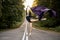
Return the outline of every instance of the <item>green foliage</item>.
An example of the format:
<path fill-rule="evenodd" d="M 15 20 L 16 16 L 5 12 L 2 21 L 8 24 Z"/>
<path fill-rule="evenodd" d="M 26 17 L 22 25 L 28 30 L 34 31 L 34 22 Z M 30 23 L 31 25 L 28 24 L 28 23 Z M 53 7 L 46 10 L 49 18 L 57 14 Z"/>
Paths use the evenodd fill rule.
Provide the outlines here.
<path fill-rule="evenodd" d="M 60 32 L 60 26 L 57 26 L 54 30 L 58 32 Z"/>
<path fill-rule="evenodd" d="M 45 14 L 44 18 L 47 18 L 47 20 L 37 21 L 39 22 L 34 23 L 34 25 L 40 28 L 40 27 L 51 28 L 51 30 L 60 31 L 60 0 L 35 0 L 36 3 L 37 1 L 37 5 L 43 6 L 47 7 L 56 11 L 56 17 L 49 17 L 49 14 L 45 15 L 47 14 Z"/>
<path fill-rule="evenodd" d="M 21 4 L 23 3 L 22 0 L 0 0 L 3 2 L 1 3 L 0 3 L 2 7 L 0 10 L 1 10 L 1 13 L 0 14 L 2 14 L 0 17 L 0 29 L 3 28 L 1 29 L 7 28 L 11 28 L 14 24 L 15 26 L 17 22 L 21 22 L 23 18 L 23 7 L 25 7 Z"/>
<path fill-rule="evenodd" d="M 43 18 L 46 18 L 46 20 L 41 20 L 40 22 L 40 26 L 45 27 L 49 27 L 47 28 L 51 27 L 55 27 L 56 26 L 56 22 L 57 22 L 56 18 L 52 16 L 49 16 L 51 15 L 47 12 L 48 13 L 44 14 Z"/>
<path fill-rule="evenodd" d="M 60 24 L 60 8 L 59 3 L 60 5 L 60 0 L 37 0 L 37 5 L 44 6 L 45 6 L 51 9 L 53 9 L 57 12 L 56 16 L 57 14 L 56 18 L 52 17 L 50 19 L 49 14 L 44 17 L 48 19 L 40 22 L 41 26 L 53 27 L 51 26 L 55 27 L 53 25 L 57 26 L 59 24 L 60 26 L 59 22 Z"/>
<path fill-rule="evenodd" d="M 41 21 L 40 22 L 40 26 L 43 27 L 49 27 L 47 28 L 51 27 L 55 27 L 56 25 L 56 20 L 53 18 L 49 18 L 49 19 Z"/>
<path fill-rule="evenodd" d="M 37 22 L 36 24 L 39 26 L 37 27 L 41 26 L 39 27 L 44 27 L 51 28 L 56 27 L 56 18 L 54 17 L 50 17 L 48 12 L 45 14 L 44 14 L 43 18 L 41 19 L 46 18 L 46 20 L 42 20 Z"/>

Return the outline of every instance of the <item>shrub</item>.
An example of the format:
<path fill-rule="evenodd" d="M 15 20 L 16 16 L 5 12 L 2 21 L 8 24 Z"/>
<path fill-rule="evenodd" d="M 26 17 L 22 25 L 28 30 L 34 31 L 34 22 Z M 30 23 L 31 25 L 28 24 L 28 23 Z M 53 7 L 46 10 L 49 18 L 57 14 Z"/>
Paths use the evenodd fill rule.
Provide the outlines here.
<path fill-rule="evenodd" d="M 23 7 L 25 7 L 21 4 L 23 3 L 22 0 L 1 0 L 1 3 L 0 4 L 2 8 L 0 9 L 1 11 L 0 15 L 1 13 L 2 15 L 0 17 L 0 29 L 8 28 L 12 28 L 13 25 L 16 25 L 17 21 L 18 22 L 22 22 L 23 18 Z M 16 27 L 17 27 L 18 26 L 16 26 Z"/>
<path fill-rule="evenodd" d="M 46 18 L 46 20 L 41 20 L 40 22 L 40 26 L 45 27 L 49 27 L 47 28 L 51 27 L 55 27 L 56 25 L 56 18 L 52 16 L 53 17 L 49 16 L 49 15 L 48 11 L 46 14 L 44 14 L 43 18 Z"/>

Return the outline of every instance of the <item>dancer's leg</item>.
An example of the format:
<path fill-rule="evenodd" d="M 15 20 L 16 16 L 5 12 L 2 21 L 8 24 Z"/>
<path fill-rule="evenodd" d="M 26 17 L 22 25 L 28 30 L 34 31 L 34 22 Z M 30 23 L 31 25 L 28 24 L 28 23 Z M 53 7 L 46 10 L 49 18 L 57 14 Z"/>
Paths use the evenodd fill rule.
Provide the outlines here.
<path fill-rule="evenodd" d="M 29 35 L 31 35 L 32 29 L 32 23 L 30 23 L 30 31 Z"/>

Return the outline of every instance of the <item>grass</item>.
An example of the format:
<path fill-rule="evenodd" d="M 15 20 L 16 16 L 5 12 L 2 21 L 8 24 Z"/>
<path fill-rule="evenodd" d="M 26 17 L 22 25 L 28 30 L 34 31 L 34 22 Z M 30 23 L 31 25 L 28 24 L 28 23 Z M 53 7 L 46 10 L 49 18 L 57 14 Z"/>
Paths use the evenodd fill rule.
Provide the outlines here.
<path fill-rule="evenodd" d="M 15 29 L 20 27 L 23 22 L 19 22 L 15 25 L 14 23 L 13 26 L 9 27 L 11 28 L 0 29 L 0 31 L 3 31 Z"/>
<path fill-rule="evenodd" d="M 23 17 L 21 21 L 22 22 L 17 22 L 10 27 L 11 28 L 0 29 L 0 31 L 4 31 L 8 30 L 15 29 L 20 27 L 24 21 L 25 17 L 25 14 L 23 12 Z"/>
<path fill-rule="evenodd" d="M 40 26 L 39 22 L 34 22 L 33 25 L 33 27 L 41 30 L 53 31 L 58 32 L 60 33 L 60 26 L 54 27 L 56 28 L 52 28 L 42 27 Z"/>

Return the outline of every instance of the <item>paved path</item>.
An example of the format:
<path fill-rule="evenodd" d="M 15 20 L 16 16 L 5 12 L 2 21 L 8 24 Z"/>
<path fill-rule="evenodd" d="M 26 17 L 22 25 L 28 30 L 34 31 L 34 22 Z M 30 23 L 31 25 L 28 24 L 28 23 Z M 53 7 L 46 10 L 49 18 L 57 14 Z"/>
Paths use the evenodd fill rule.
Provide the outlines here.
<path fill-rule="evenodd" d="M 23 35 L 25 28 L 25 23 L 23 23 L 23 24 L 20 28 L 9 30 L 1 32 L 0 33 L 0 40 L 22 40 Z"/>
<path fill-rule="evenodd" d="M 0 32 L 0 40 L 60 40 L 60 34 L 58 33 L 47 31 L 42 30 L 38 30 L 34 28 L 33 27 L 32 34 L 31 36 L 28 35 L 29 33 L 28 34 L 29 30 L 29 24 L 26 20 L 21 27 L 16 29 L 4 31 L 2 32 Z M 26 23 L 27 23 L 27 24 L 26 25 Z M 26 26 L 27 26 L 27 27 L 26 28 Z"/>
<path fill-rule="evenodd" d="M 54 32 L 50 32 L 42 30 L 33 29 L 32 34 L 33 35 L 29 36 L 29 40 L 60 40 L 60 34 Z"/>

